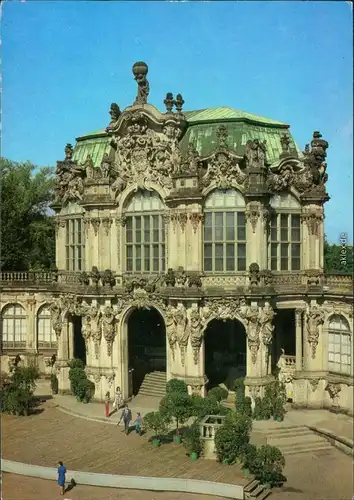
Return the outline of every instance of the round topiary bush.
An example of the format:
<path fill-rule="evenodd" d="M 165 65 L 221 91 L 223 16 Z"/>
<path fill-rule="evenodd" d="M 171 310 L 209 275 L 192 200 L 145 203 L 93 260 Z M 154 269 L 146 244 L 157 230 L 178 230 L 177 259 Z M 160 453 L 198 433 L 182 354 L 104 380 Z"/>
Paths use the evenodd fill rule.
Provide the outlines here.
<path fill-rule="evenodd" d="M 252 420 L 247 416 L 235 413 L 231 413 L 226 416 L 224 423 L 217 431 L 215 437 L 215 446 L 218 458 L 220 462 L 224 462 L 231 463 L 235 461 L 237 457 L 240 457 L 245 447 L 249 442 L 252 425 Z"/>
<path fill-rule="evenodd" d="M 177 379 L 172 379 L 167 382 L 166 387 L 166 394 L 175 393 L 181 393 L 189 395 L 188 394 L 188 388 L 185 382 L 181 380 Z"/>
<path fill-rule="evenodd" d="M 223 400 L 227 399 L 228 395 L 228 390 L 222 387 L 218 386 L 216 387 L 214 387 L 208 391 L 208 397 L 211 397 L 215 398 L 218 402 L 221 402 Z"/>

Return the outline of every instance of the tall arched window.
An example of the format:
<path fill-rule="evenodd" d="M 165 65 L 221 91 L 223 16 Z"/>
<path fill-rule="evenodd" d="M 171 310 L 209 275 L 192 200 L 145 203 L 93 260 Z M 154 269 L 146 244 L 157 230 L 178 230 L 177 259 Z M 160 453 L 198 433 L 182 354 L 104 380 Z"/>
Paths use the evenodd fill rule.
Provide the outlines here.
<path fill-rule="evenodd" d="M 125 210 L 126 220 L 125 232 L 126 256 L 126 272 L 151 273 L 165 271 L 165 233 L 164 212 L 166 207 L 158 194 L 153 191 L 139 191 L 130 198 Z"/>
<path fill-rule="evenodd" d="M 233 189 L 223 191 L 219 190 L 213 191 L 205 200 L 204 214 L 205 218 L 204 223 L 204 272 L 221 272 L 246 271 L 246 232 L 245 209 L 245 202 L 243 196 L 237 191 Z"/>
<path fill-rule="evenodd" d="M 5 306 L 2 312 L 1 324 L 2 336 L 2 349 L 17 349 L 26 347 L 27 327 L 27 321 L 25 309 L 20 304 L 12 304 Z"/>
<path fill-rule="evenodd" d="M 37 314 L 37 332 L 38 348 L 56 348 L 57 342 L 55 331 L 53 331 L 50 311 L 46 305 L 40 308 Z"/>
<path fill-rule="evenodd" d="M 81 217 L 66 220 L 66 239 L 65 243 L 66 253 L 65 257 L 66 259 L 66 271 L 80 271 L 84 270 L 85 266 L 84 260 L 85 256 L 85 244 L 84 225 Z"/>
<path fill-rule="evenodd" d="M 271 216 L 269 240 L 269 265 L 271 270 L 278 271 L 297 271 L 301 269 L 301 230 L 300 219 L 301 207 L 297 200 L 289 193 L 282 193 L 272 197 L 270 201 L 270 205 L 272 209 Z"/>
<path fill-rule="evenodd" d="M 329 321 L 328 334 L 328 368 L 330 372 L 340 373 L 341 374 L 350 375 L 351 371 L 351 334 L 348 322 L 342 315 L 332 315 Z"/>

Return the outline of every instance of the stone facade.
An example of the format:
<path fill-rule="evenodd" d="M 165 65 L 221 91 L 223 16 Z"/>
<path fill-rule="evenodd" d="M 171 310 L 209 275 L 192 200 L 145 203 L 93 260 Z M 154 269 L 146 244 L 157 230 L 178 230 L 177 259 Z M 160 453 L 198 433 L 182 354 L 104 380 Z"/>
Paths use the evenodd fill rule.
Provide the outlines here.
<path fill-rule="evenodd" d="M 243 325 L 246 335 L 246 385 L 251 397 L 262 395 L 265 385 L 272 380 L 270 359 L 275 317 L 282 310 L 294 310 L 296 352 L 291 356 L 284 352 L 278 363 L 294 404 L 298 406 L 336 408 L 353 413 L 353 361 L 349 350 L 346 355 L 344 374 L 330 355 L 331 318 L 341 318 L 347 326 L 345 333 L 350 347 L 352 340 L 352 280 L 351 276 L 325 275 L 323 271 L 324 204 L 327 200 L 326 150 L 329 144 L 315 131 L 311 143 L 300 156 L 289 150 L 289 135 L 285 133 L 281 140 L 282 151 L 278 160 L 269 165 L 266 144 L 255 139 L 247 142 L 242 156 L 229 146 L 227 126 L 220 123 L 213 153 L 201 157 L 193 143 L 184 154 L 178 145 L 189 125 L 183 110 L 183 97 L 166 94 L 164 114 L 148 103 L 147 65 L 138 62 L 134 67 L 134 77 L 138 84 L 138 94 L 134 104 L 121 112 L 117 104 L 111 104 L 111 120 L 106 130 L 108 147 L 98 168 L 89 154 L 82 163 L 75 159 L 75 150 L 69 143 L 65 149 L 65 159 L 57 164 L 56 198 L 53 207 L 56 213 L 56 256 L 58 273 L 1 273 L 2 325 L 16 324 L 16 311 L 11 315 L 8 307 L 17 303 L 22 309 L 23 338 L 18 342 L 2 341 L 2 367 L 6 369 L 18 353 L 26 360 L 36 358 L 43 373 L 50 373 L 53 353 L 61 392 L 70 391 L 67 362 L 74 357 L 74 317 L 80 317 L 86 352 L 86 371 L 96 386 L 95 398 L 102 400 L 107 390 L 119 385 L 125 397 L 129 397 L 128 351 L 128 318 L 133 309 L 156 308 L 164 320 L 166 331 L 166 378 L 178 377 L 186 381 L 192 393 L 204 394 L 206 382 L 204 333 L 212 320 L 236 320 Z M 40 311 L 49 310 L 54 342 L 40 342 Z M 233 214 L 233 229 L 242 237 L 215 236 L 221 216 L 227 232 L 228 214 Z M 208 264 L 207 229 L 211 223 L 210 256 Z M 135 240 L 142 230 L 149 232 L 148 238 Z M 137 250 L 142 240 L 144 256 Z"/>

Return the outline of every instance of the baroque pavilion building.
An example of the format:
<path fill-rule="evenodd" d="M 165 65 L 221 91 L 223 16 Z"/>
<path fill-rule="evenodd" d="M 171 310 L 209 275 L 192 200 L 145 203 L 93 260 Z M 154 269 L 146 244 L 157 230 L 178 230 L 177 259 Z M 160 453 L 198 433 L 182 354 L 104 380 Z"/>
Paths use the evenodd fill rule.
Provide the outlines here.
<path fill-rule="evenodd" d="M 120 386 L 126 399 L 138 393 L 156 395 L 162 393 L 167 378 L 185 379 L 191 393 L 204 394 L 209 387 L 222 383 L 232 390 L 234 379 L 243 375 L 249 396 L 261 397 L 277 366 L 294 406 L 334 408 L 353 414 L 352 300 L 352 276 L 324 274 L 324 206 L 329 197 L 326 190 L 326 151 L 329 145 L 316 130 L 303 152 L 294 142 L 289 125 L 226 107 L 184 112 L 182 95 L 166 94 L 163 112 L 149 104 L 148 66 L 140 61 L 132 67 L 138 94 L 133 104 L 122 111 L 112 103 L 108 128 L 77 138 L 75 147 L 66 145 L 64 161 L 57 161 L 55 200 L 52 206 L 56 215 L 56 273 L 1 272 L 1 368 L 10 370 L 19 359 L 25 364 L 35 360 L 44 374 L 56 370 L 60 392 L 70 391 L 68 360 L 78 357 L 84 361 L 89 378 L 95 383 L 95 399 L 102 400 L 106 392 Z"/>

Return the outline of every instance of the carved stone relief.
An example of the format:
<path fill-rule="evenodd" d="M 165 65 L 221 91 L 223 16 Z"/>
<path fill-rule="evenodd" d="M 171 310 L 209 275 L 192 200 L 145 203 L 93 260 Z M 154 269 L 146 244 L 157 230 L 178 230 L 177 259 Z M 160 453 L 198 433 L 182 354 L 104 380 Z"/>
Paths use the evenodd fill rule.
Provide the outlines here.
<path fill-rule="evenodd" d="M 112 218 L 110 217 L 106 217 L 102 219 L 102 224 L 104 229 L 107 236 L 109 235 L 109 233 L 112 223 Z"/>
<path fill-rule="evenodd" d="M 198 228 L 199 224 L 203 224 L 204 219 L 204 215 L 200 213 L 193 213 L 189 214 L 189 219 L 190 219 L 194 234 L 196 233 Z"/>
<path fill-rule="evenodd" d="M 91 223 L 94 230 L 94 233 L 96 237 L 97 235 L 99 230 L 100 224 L 100 218 L 96 217 L 92 218 L 91 219 Z"/>
<path fill-rule="evenodd" d="M 185 365 L 185 355 L 190 333 L 187 327 L 187 315 L 186 310 L 184 306 L 180 304 L 175 310 L 174 314 L 176 325 L 176 332 L 177 340 L 180 350 L 182 367 Z"/>
<path fill-rule="evenodd" d="M 312 359 L 315 359 L 317 346 L 319 341 L 319 327 L 323 324 L 324 320 L 324 312 L 317 306 L 312 306 L 307 309 L 306 315 L 307 340 L 310 345 L 311 349 L 311 355 Z"/>
<path fill-rule="evenodd" d="M 103 335 L 106 341 L 107 347 L 107 355 L 110 357 L 112 354 L 112 348 L 116 333 L 115 314 L 111 306 L 106 306 L 103 312 L 102 319 L 102 327 Z"/>
<path fill-rule="evenodd" d="M 256 204 L 249 203 L 247 207 L 245 212 L 245 216 L 247 221 L 250 221 L 253 233 L 255 233 L 258 220 L 259 220 L 261 213 L 259 206 Z"/>
<path fill-rule="evenodd" d="M 202 344 L 203 336 L 203 328 L 201 316 L 199 309 L 195 308 L 192 308 L 189 315 L 189 331 L 191 346 L 192 346 L 194 363 L 196 365 L 198 364 L 199 358 L 200 349 Z"/>

